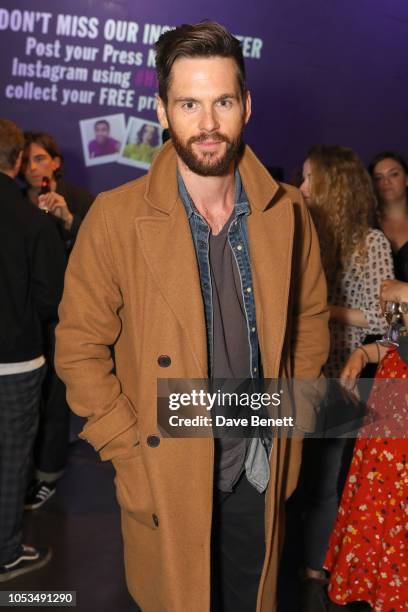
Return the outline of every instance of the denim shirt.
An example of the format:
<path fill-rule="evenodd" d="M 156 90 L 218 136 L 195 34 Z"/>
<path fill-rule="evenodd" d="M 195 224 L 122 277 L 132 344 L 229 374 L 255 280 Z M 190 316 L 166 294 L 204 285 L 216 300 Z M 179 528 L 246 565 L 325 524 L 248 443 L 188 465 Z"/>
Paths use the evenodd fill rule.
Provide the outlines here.
<path fill-rule="evenodd" d="M 256 327 L 255 304 L 253 288 L 246 217 L 250 214 L 249 202 L 241 181 L 238 169 L 235 170 L 235 213 L 228 230 L 228 241 L 234 255 L 240 277 L 243 303 L 245 312 L 250 352 L 250 361 L 248 370 L 251 378 L 258 378 L 260 366 L 258 337 Z M 211 230 L 208 224 L 198 211 L 188 193 L 180 174 L 178 172 L 178 184 L 179 192 L 185 208 L 193 238 L 199 271 L 205 314 L 207 338 L 209 377 L 212 378 L 213 364 L 213 307 L 211 274 L 209 258 L 209 242 Z M 271 442 L 260 438 L 252 438 L 248 447 L 245 463 L 245 469 L 247 478 L 259 492 L 265 491 L 269 480 L 270 472 L 268 458 Z"/>

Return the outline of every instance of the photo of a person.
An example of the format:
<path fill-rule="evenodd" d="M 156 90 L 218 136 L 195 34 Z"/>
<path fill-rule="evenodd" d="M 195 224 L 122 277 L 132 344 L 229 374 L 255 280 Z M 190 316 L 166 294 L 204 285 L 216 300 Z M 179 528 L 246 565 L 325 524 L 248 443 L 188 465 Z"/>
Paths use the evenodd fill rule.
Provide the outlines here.
<path fill-rule="evenodd" d="M 119 155 L 122 148 L 127 141 L 126 136 L 126 130 L 125 115 L 121 113 L 106 116 L 92 117 L 79 121 L 85 166 L 90 166 L 104 164 L 117 161 Z"/>
<path fill-rule="evenodd" d="M 118 153 L 120 146 L 120 142 L 110 136 L 110 124 L 108 120 L 104 119 L 100 119 L 95 122 L 94 127 L 95 138 L 89 142 L 88 147 L 89 155 L 91 158 Z"/>
<path fill-rule="evenodd" d="M 126 157 L 149 163 L 151 163 L 160 145 L 158 131 L 157 127 L 151 124 L 144 123 L 138 132 L 136 141 L 132 143 L 126 144 L 123 154 Z"/>
<path fill-rule="evenodd" d="M 158 152 L 162 143 L 161 138 L 162 129 L 159 124 L 142 119 L 132 117 L 129 119 L 125 143 L 118 161 L 125 164 L 134 166 L 143 169 L 149 169 L 150 166 L 155 156 Z"/>

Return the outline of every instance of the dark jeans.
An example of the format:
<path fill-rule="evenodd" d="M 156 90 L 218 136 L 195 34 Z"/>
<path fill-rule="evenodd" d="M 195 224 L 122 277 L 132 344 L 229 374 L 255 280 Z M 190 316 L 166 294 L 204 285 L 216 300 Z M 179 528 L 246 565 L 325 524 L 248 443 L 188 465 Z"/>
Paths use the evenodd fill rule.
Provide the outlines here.
<path fill-rule="evenodd" d="M 339 498 L 342 488 L 341 472 L 345 470 L 343 459 L 347 440 L 343 438 L 320 438 L 304 440 L 302 470 L 300 481 L 303 491 L 305 506 L 304 545 L 304 560 L 306 567 L 315 570 L 322 569 L 327 550 L 331 532 L 333 528 L 337 513 Z"/>
<path fill-rule="evenodd" d="M 265 514 L 265 495 L 259 493 L 247 480 L 244 474 L 235 487 L 233 493 L 225 494 L 219 491 L 215 493 L 213 512 L 212 555 L 212 612 L 255 612 L 258 588 L 265 555 L 265 534 L 264 530 Z"/>
<path fill-rule="evenodd" d="M 4 564 L 12 560 L 17 555 L 22 543 L 22 523 L 24 504 L 24 500 L 29 472 L 31 466 L 33 445 L 37 429 L 42 380 L 47 367 L 43 366 L 31 372 L 0 376 L 0 564 Z"/>
<path fill-rule="evenodd" d="M 64 384 L 58 377 L 52 364 L 49 364 L 49 368 L 42 389 L 42 398 L 39 424 L 34 449 L 34 467 L 42 472 L 49 474 L 57 474 L 64 470 L 67 462 L 69 446 L 70 411 L 66 399 L 66 388 Z"/>
<path fill-rule="evenodd" d="M 48 369 L 42 388 L 42 396 L 39 426 L 34 448 L 34 468 L 50 476 L 46 480 L 52 481 L 54 476 L 57 478 L 65 468 L 68 459 L 69 443 L 70 411 L 66 399 L 66 387 L 57 375 L 54 367 L 55 347 L 55 330 L 56 324 L 51 324 L 43 331 L 46 339 L 46 354 Z"/>

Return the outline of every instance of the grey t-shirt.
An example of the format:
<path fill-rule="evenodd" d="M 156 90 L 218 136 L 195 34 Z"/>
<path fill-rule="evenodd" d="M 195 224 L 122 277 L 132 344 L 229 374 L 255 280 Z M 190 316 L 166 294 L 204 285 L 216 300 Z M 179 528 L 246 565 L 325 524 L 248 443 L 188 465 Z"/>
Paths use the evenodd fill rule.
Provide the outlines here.
<path fill-rule="evenodd" d="M 250 377 L 250 351 L 245 311 L 243 303 L 240 275 L 232 250 L 228 241 L 228 231 L 230 224 L 234 217 L 234 211 L 219 234 L 210 236 L 209 251 L 212 288 L 213 310 L 213 378 L 243 379 Z M 243 471 L 247 445 L 247 440 L 243 438 L 224 438 L 215 438 L 216 459 L 215 466 L 215 485 L 222 491 L 232 491 L 234 485 Z"/>

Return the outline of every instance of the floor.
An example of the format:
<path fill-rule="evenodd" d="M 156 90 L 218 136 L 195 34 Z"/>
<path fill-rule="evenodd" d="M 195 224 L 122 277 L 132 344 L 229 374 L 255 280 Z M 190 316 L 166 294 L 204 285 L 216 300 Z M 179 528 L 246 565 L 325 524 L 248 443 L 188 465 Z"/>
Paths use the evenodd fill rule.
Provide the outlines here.
<path fill-rule="evenodd" d="M 302 547 L 298 544 L 303 541 L 300 497 L 295 495 L 287 502 L 286 523 L 286 537 L 281 564 L 279 580 L 279 607 L 278 612 L 299 612 L 299 581 L 297 578 L 300 573 L 300 568 L 302 564 Z M 346 606 L 339 606 L 334 604 L 330 604 L 327 612 L 371 612 L 371 608 L 368 604 L 361 602 L 357 602 Z"/>
<path fill-rule="evenodd" d="M 53 560 L 46 567 L 1 586 L 3 590 L 75 590 L 77 598 L 76 611 L 81 612 L 140 612 L 128 594 L 124 579 L 122 543 L 120 529 L 119 513 L 113 486 L 113 470 L 110 463 L 103 463 L 89 445 L 80 440 L 71 445 L 69 468 L 61 482 L 54 497 L 36 512 L 27 512 L 25 516 L 25 543 L 39 546 L 50 545 L 53 550 Z M 294 504 L 288 506 L 288 537 L 285 549 L 280 580 L 280 612 L 298 612 L 296 585 L 297 566 L 299 558 L 298 510 Z M 369 612 L 370 608 L 364 605 L 356 604 L 348 607 L 334 607 L 333 610 L 360 612 Z"/>
<path fill-rule="evenodd" d="M 81 612 L 138 612 L 138 608 L 128 594 L 125 583 L 123 565 L 123 552 L 118 508 L 113 487 L 113 469 L 110 464 L 101 462 L 91 447 L 80 441 L 71 445 L 69 469 L 60 484 L 55 495 L 39 510 L 26 513 L 25 543 L 39 546 L 50 545 L 53 550 L 53 560 L 43 568 L 2 585 L 2 589 L 23 590 L 75 590 L 77 601 L 76 611 Z"/>

